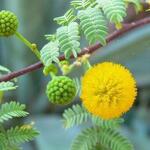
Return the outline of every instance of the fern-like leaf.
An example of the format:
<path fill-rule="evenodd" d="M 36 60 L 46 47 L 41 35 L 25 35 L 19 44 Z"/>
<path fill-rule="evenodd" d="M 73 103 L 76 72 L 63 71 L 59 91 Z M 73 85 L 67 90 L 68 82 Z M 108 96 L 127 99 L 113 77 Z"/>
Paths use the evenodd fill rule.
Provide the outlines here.
<path fill-rule="evenodd" d="M 52 63 L 53 62 L 59 63 L 59 58 L 58 60 L 59 55 L 59 51 L 58 42 L 50 42 L 44 46 L 40 52 L 41 54 L 41 59 L 43 62 L 45 66 L 50 66 Z"/>
<path fill-rule="evenodd" d="M 71 6 L 72 6 L 76 9 L 84 9 L 91 5 L 91 0 L 75 0 L 71 1 Z"/>
<path fill-rule="evenodd" d="M 122 136 L 121 134 L 114 130 L 110 129 L 100 129 L 99 135 L 100 141 L 101 144 L 108 148 L 112 150 L 134 150 L 133 146 L 128 139 Z"/>
<path fill-rule="evenodd" d="M 11 71 L 7 68 L 3 66 L 0 65 L 0 72 L 10 73 Z"/>
<path fill-rule="evenodd" d="M 8 81 L 9 82 L 0 82 L 0 91 L 2 92 L 12 90 L 14 90 L 18 87 L 16 86 L 15 85 L 13 82 Z"/>
<path fill-rule="evenodd" d="M 82 124 L 82 123 L 87 121 L 89 117 L 89 113 L 81 106 L 78 104 L 77 105 L 73 105 L 73 107 L 68 109 L 64 111 L 63 116 L 63 122 L 65 127 L 67 128 L 74 127 L 72 126 L 77 125 Z"/>
<path fill-rule="evenodd" d="M 7 137 L 10 143 L 13 144 L 21 144 L 21 143 L 30 141 L 38 135 L 39 133 L 37 130 L 31 127 L 31 128 L 18 127 L 17 125 L 17 127 L 8 129 L 7 132 Z"/>
<path fill-rule="evenodd" d="M 81 80 L 77 78 L 74 78 L 74 82 L 76 86 L 77 91 L 76 89 L 76 95 L 80 95 L 81 93 Z"/>
<path fill-rule="evenodd" d="M 108 27 L 107 29 L 106 23 L 107 25 L 106 20 L 103 15 L 101 11 L 97 8 L 90 8 L 90 7 L 85 10 L 83 10 L 79 11 L 78 16 L 78 17 L 80 20 L 80 24 L 83 31 L 86 37 L 90 44 L 94 44 L 96 42 L 100 41 L 100 43 L 104 45 L 106 44 L 106 40 L 105 40 L 107 33 Z"/>
<path fill-rule="evenodd" d="M 7 142 L 6 136 L 2 133 L 0 131 L 0 150 L 6 150 Z"/>
<path fill-rule="evenodd" d="M 56 41 L 56 34 L 46 34 L 45 37 L 48 41 L 52 41 L 52 42 Z"/>
<path fill-rule="evenodd" d="M 110 129 L 100 128 L 96 127 L 92 127 L 84 130 L 80 133 L 74 141 L 71 147 L 71 150 L 93 150 L 93 146 L 94 148 L 98 143 L 103 147 L 106 149 L 117 150 L 133 150 L 133 145 L 124 137 L 114 130 Z"/>
<path fill-rule="evenodd" d="M 98 143 L 90 149 L 88 150 L 111 150 L 107 148 L 102 145 L 103 144 Z"/>
<path fill-rule="evenodd" d="M 92 123 L 97 126 L 104 128 L 118 128 L 116 127 L 120 126 L 120 124 L 124 122 L 124 119 L 120 118 L 118 119 L 104 120 L 100 118 L 95 116 L 90 116 L 92 117 L 91 120 L 92 118 Z"/>
<path fill-rule="evenodd" d="M 127 3 L 131 3 L 135 5 L 134 6 L 137 13 L 138 12 L 142 10 L 142 6 L 140 0 L 123 0 Z"/>
<path fill-rule="evenodd" d="M 25 105 L 17 103 L 18 102 L 9 102 L 11 103 L 6 103 L 1 106 L 0 113 L 0 123 L 4 122 L 6 120 L 12 119 L 14 117 L 24 117 L 28 115 L 30 113 L 28 113 L 24 111 L 25 107 Z"/>
<path fill-rule="evenodd" d="M 126 15 L 126 9 L 125 2 L 122 0 L 106 0 L 108 1 L 104 0 L 97 0 L 97 2 L 104 12 L 104 13 L 108 19 L 109 19 L 111 23 L 115 23 L 116 24 L 116 28 L 120 28 L 122 27 L 121 23 L 123 20 L 123 19 Z"/>
<path fill-rule="evenodd" d="M 89 150 L 93 148 L 91 147 L 93 147 L 98 143 L 100 139 L 99 138 L 99 134 L 97 128 L 88 128 L 84 130 L 80 133 L 79 134 L 75 139 L 72 144 L 71 146 L 71 150 Z"/>
<path fill-rule="evenodd" d="M 65 53 L 65 57 L 68 59 L 71 55 L 73 52 L 74 57 L 77 57 L 77 53 L 80 52 L 80 44 L 79 39 L 80 41 L 79 31 L 79 27 L 77 23 L 73 22 L 71 23 L 67 26 L 63 26 L 57 29 L 57 38 L 59 41 L 60 51 Z"/>
<path fill-rule="evenodd" d="M 70 23 L 75 21 L 76 20 L 76 16 L 74 14 L 74 10 L 72 9 L 68 10 L 64 15 L 64 16 L 54 18 L 54 21 L 58 22 L 57 23 L 57 24 L 62 25 L 68 25 Z"/>

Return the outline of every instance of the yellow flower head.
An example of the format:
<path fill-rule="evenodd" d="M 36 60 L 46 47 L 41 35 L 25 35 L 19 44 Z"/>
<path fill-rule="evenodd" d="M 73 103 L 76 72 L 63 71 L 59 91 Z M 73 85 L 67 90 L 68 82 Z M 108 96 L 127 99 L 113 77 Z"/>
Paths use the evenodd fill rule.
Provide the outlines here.
<path fill-rule="evenodd" d="M 83 102 L 83 104 L 88 111 L 94 115 L 98 116 L 104 119 L 110 119 L 120 117 L 121 115 L 129 110 L 133 104 L 134 101 L 137 94 L 136 83 L 132 75 L 129 70 L 128 70 L 124 67 L 118 64 L 114 64 L 110 62 L 105 62 L 94 66 L 87 71 L 83 77 L 82 82 L 82 89 L 81 98 Z"/>

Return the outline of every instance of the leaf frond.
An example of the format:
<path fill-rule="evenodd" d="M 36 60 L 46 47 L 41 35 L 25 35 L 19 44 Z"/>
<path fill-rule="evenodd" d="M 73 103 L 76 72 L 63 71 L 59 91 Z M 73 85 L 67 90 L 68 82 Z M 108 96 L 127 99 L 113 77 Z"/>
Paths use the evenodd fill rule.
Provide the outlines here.
<path fill-rule="evenodd" d="M 71 6 L 72 6 L 76 9 L 85 9 L 89 6 L 91 5 L 92 1 L 90 0 L 75 0 L 71 1 Z"/>
<path fill-rule="evenodd" d="M 129 140 L 116 131 L 111 129 L 101 129 L 100 132 L 99 136 L 100 138 L 100 143 L 106 147 L 112 150 L 134 150 L 134 148 L 132 144 L 131 144 Z"/>
<path fill-rule="evenodd" d="M 105 150 L 107 149 L 116 150 L 132 150 L 134 149 L 132 144 L 124 137 L 116 131 L 111 129 L 107 129 L 95 127 L 91 127 L 84 130 L 77 136 L 73 143 L 71 147 L 71 150 L 93 150 L 93 147 L 97 146 L 98 142 Z"/>
<path fill-rule="evenodd" d="M 18 102 L 9 102 L 11 103 L 6 103 L 1 106 L 0 113 L 0 123 L 2 123 L 7 120 L 11 119 L 15 117 L 24 117 L 28 115 L 29 113 L 25 111 L 24 112 L 25 106 L 25 105 L 17 103 Z"/>
<path fill-rule="evenodd" d="M 104 120 L 100 118 L 95 116 L 91 116 L 92 121 L 93 125 L 94 125 L 104 128 L 116 128 L 120 126 L 120 124 L 124 122 L 124 119 L 120 118 L 118 119 Z"/>
<path fill-rule="evenodd" d="M 76 95 L 80 95 L 81 93 L 81 80 L 77 78 L 74 78 L 74 82 L 76 86 L 77 91 L 76 89 Z"/>
<path fill-rule="evenodd" d="M 54 18 L 54 22 L 55 21 L 58 23 L 56 24 L 63 25 L 64 26 L 69 24 L 70 23 L 74 22 L 76 20 L 76 16 L 74 14 L 74 10 L 72 9 L 68 10 L 64 15 L 64 16 Z"/>
<path fill-rule="evenodd" d="M 126 12 L 126 6 L 124 1 L 122 0 L 97 0 L 98 5 L 102 8 L 103 11 L 106 16 L 110 21 L 111 23 L 115 23 L 116 27 L 119 28 L 121 27 L 121 23 L 126 15 L 127 15 Z"/>
<path fill-rule="evenodd" d="M 3 66 L 0 65 L 0 72 L 10 73 L 11 71 L 7 68 Z"/>
<path fill-rule="evenodd" d="M 2 92 L 7 91 L 14 90 L 19 86 L 14 86 L 16 85 L 12 82 L 9 81 L 5 82 L 0 82 L 0 91 Z"/>
<path fill-rule="evenodd" d="M 81 28 L 85 35 L 87 40 L 89 41 L 89 44 L 93 44 L 99 41 L 102 45 L 105 45 L 106 44 L 106 40 L 105 39 L 108 32 L 108 29 L 106 20 L 103 15 L 101 11 L 97 8 L 89 8 L 91 7 L 88 8 L 84 10 L 79 11 L 78 13 L 78 17 L 80 20 L 80 22 Z"/>
<path fill-rule="evenodd" d="M 72 144 L 71 146 L 71 150 L 88 150 L 92 149 L 92 147 L 96 145 L 97 142 L 98 144 L 99 140 L 99 135 L 97 131 L 97 128 L 89 128 L 85 129 L 80 133 L 79 134 L 75 139 Z"/>
<path fill-rule="evenodd" d="M 21 143 L 30 141 L 38 135 L 39 133 L 37 130 L 31 127 L 31 128 L 18 127 L 17 125 L 17 127 L 8 129 L 7 131 L 7 135 L 8 139 L 11 144 L 17 144 L 15 143 L 20 144 L 21 144 Z"/>
<path fill-rule="evenodd" d="M 41 59 L 46 67 L 50 66 L 52 63 L 53 62 L 59 63 L 59 58 L 58 60 L 59 54 L 59 47 L 58 42 L 50 42 L 44 46 L 40 52 L 41 56 Z"/>
<path fill-rule="evenodd" d="M 78 125 L 84 123 L 82 122 L 87 122 L 89 118 L 89 114 L 83 107 L 78 104 L 74 105 L 73 104 L 72 108 L 70 108 L 64 111 L 63 116 L 63 121 L 65 128 L 70 128 L 74 126 L 74 125 Z"/>
<path fill-rule="evenodd" d="M 77 58 L 77 53 L 80 52 L 80 44 L 79 39 L 80 41 L 79 30 L 79 25 L 75 22 L 70 23 L 68 26 L 63 26 L 57 29 L 57 38 L 59 42 L 60 50 L 62 52 L 64 52 L 66 59 L 70 58 L 71 54 L 73 54 L 75 58 L 76 56 Z"/>

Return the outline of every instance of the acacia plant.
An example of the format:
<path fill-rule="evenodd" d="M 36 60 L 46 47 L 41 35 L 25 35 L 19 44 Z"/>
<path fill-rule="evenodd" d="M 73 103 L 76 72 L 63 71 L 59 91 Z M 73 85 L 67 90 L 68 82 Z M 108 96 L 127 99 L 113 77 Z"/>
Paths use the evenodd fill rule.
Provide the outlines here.
<path fill-rule="evenodd" d="M 12 12 L 5 10 L 0 10 L 0 36 L 10 38 L 11 36 L 15 36 L 28 46 L 37 57 L 39 62 L 28 67 L 15 72 L 11 72 L 6 68 L 0 65 L 0 97 L 1 101 L 0 118 L 0 150 L 15 150 L 20 149 L 20 143 L 31 140 L 38 134 L 37 130 L 33 128 L 33 125 L 26 125 L 8 128 L 7 130 L 4 126 L 4 122 L 15 117 L 24 117 L 29 114 L 25 110 L 25 105 L 20 104 L 12 100 L 9 104 L 2 101 L 5 91 L 17 89 L 17 77 L 37 69 L 43 67 L 43 72 L 45 76 L 51 75 L 51 79 L 46 87 L 46 94 L 50 102 L 57 105 L 66 105 L 72 102 L 77 95 L 81 98 L 81 105 L 79 104 L 74 105 L 70 108 L 65 110 L 63 114 L 63 123 L 66 128 L 70 128 L 75 125 L 79 125 L 85 122 L 90 121 L 89 127 L 85 129 L 76 137 L 71 146 L 71 150 L 133 150 L 134 148 L 131 142 L 127 138 L 120 134 L 118 130 L 120 126 L 124 121 L 122 115 L 128 111 L 132 107 L 137 95 L 137 91 L 136 82 L 131 72 L 122 65 L 111 62 L 104 62 L 91 66 L 91 65 L 88 59 L 94 51 L 105 45 L 112 40 L 130 30 L 137 27 L 150 23 L 150 17 L 144 18 L 133 23 L 123 24 L 124 19 L 127 15 L 127 9 L 129 4 L 133 5 L 137 13 L 143 10 L 143 3 L 140 3 L 140 0 L 72 0 L 70 3 L 70 9 L 61 17 L 54 18 L 54 20 L 60 26 L 54 34 L 49 34 L 45 35 L 48 42 L 39 52 L 37 45 L 27 40 L 22 34 L 18 32 L 19 21 L 16 15 Z M 84 66 L 85 72 L 80 81 L 80 78 L 71 79 L 67 75 L 75 69 L 73 68 Z M 84 36 L 89 44 L 88 47 L 81 49 L 80 44 L 81 36 Z M 110 35 L 108 35 L 109 28 L 108 23 L 114 24 L 116 28 L 116 31 Z M 62 70 L 62 75 L 58 75 L 58 67 Z M 74 58 L 73 62 L 70 60 Z"/>

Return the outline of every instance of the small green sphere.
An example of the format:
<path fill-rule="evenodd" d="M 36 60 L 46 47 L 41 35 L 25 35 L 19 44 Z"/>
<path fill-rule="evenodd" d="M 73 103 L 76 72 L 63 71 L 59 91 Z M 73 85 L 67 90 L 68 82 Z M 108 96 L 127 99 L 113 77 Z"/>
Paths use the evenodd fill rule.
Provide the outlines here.
<path fill-rule="evenodd" d="M 5 36 L 7 37 L 15 34 L 16 30 L 17 32 L 18 24 L 19 24 L 17 16 L 13 13 L 9 11 L 2 10 L 1 12 L 0 10 L 0 36 Z"/>
<path fill-rule="evenodd" d="M 46 93 L 50 101 L 55 104 L 65 105 L 70 103 L 70 101 L 71 103 L 76 94 L 76 87 L 74 81 L 69 78 L 65 76 L 60 76 L 58 77 L 57 77 L 53 79 L 48 83 Z"/>

